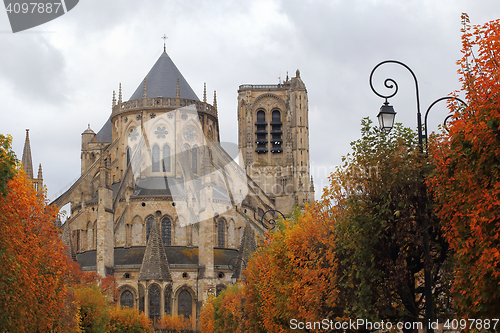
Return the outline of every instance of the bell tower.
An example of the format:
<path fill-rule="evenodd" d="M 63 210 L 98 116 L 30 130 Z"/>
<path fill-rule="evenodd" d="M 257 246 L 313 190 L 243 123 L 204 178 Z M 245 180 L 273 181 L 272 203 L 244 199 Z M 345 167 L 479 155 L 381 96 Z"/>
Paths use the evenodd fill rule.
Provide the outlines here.
<path fill-rule="evenodd" d="M 290 212 L 294 205 L 301 207 L 307 202 L 314 201 L 314 189 L 310 172 L 308 118 L 308 100 L 306 87 L 301 78 L 298 69 L 295 76 L 276 85 L 240 85 L 238 92 L 239 148 L 242 153 L 240 162 L 248 174 L 264 191 L 269 197 L 274 199 L 277 209 L 285 213 Z"/>

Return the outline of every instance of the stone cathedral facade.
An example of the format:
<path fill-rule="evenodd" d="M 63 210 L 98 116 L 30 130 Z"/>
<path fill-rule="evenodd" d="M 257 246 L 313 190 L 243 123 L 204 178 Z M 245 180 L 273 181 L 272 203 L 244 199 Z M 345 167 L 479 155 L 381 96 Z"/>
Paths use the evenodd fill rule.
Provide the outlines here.
<path fill-rule="evenodd" d="M 295 205 L 300 207 L 315 197 L 309 169 L 308 112 L 307 92 L 298 70 L 296 76 L 277 85 L 241 85 L 238 91 L 239 144 L 233 147 L 221 146 L 216 96 L 211 104 L 207 102 L 206 88 L 200 101 L 165 50 L 129 99 L 123 101 L 121 85 L 117 97 L 113 94 L 111 113 L 108 120 L 96 134 L 89 126 L 81 135 L 81 176 L 72 186 L 52 203 L 60 208 L 70 203 L 69 218 L 61 225 L 63 241 L 69 246 L 71 256 L 86 270 L 96 271 L 101 276 L 114 275 L 119 285 L 119 304 L 144 311 L 152 320 L 170 314 L 190 316 L 194 324 L 204 300 L 243 277 L 241 273 L 248 259 L 266 233 L 265 213 L 276 209 L 287 215 Z"/>

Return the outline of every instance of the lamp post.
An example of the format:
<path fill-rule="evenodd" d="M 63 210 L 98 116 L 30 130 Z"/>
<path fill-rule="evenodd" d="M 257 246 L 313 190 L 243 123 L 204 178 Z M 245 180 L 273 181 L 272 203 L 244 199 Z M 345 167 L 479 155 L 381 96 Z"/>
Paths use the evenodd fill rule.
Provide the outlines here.
<path fill-rule="evenodd" d="M 433 102 L 428 108 L 425 114 L 424 123 L 424 128 L 422 125 L 420 106 L 418 82 L 414 72 L 405 64 L 399 61 L 393 60 L 386 60 L 381 62 L 372 69 L 369 81 L 372 91 L 378 96 L 385 99 L 378 115 L 377 115 L 380 127 L 383 131 L 388 132 L 392 129 L 396 113 L 393 107 L 388 103 L 388 99 L 396 95 L 398 91 L 398 86 L 395 80 L 388 78 L 384 80 L 384 86 L 389 89 L 394 89 L 392 93 L 384 95 L 376 91 L 372 84 L 374 71 L 382 65 L 388 63 L 392 63 L 400 65 L 406 68 L 411 74 L 414 80 L 416 95 L 417 120 L 418 142 L 420 151 L 424 152 L 423 141 L 427 147 L 428 134 L 427 117 L 429 112 L 435 104 L 441 101 L 451 99 L 455 99 L 467 106 L 465 102 L 458 98 L 449 96 L 440 98 Z M 430 325 L 433 321 L 433 302 L 432 287 L 431 264 L 429 230 L 428 220 L 424 217 L 427 204 L 427 197 L 424 184 L 422 184 L 417 203 L 421 213 L 422 221 L 420 221 L 422 226 L 422 240 L 424 251 L 424 273 L 425 285 L 424 289 L 425 301 L 425 316 L 427 320 L 427 333 L 433 333 L 433 329 Z M 444 121 L 445 126 L 449 116 Z"/>

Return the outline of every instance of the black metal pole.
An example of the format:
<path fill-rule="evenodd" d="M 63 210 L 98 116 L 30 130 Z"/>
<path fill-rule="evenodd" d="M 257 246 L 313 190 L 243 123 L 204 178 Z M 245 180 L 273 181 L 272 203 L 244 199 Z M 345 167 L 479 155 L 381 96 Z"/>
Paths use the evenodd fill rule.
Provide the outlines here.
<path fill-rule="evenodd" d="M 422 232 L 422 240 L 424 251 L 424 274 L 425 284 L 424 288 L 425 302 L 425 316 L 427 321 L 424 325 L 428 333 L 433 333 L 433 328 L 430 326 L 433 321 L 433 301 L 432 288 L 431 263 L 428 219 L 427 221 L 426 215 L 427 197 L 424 183 L 421 183 L 420 192 L 418 198 L 418 204 L 421 218 Z M 393 97 L 398 91 L 398 86 L 395 80 L 388 78 L 384 81 L 384 86 L 389 89 L 394 89 L 393 93 L 389 95 L 382 95 L 375 90 L 372 83 L 373 74 L 378 67 L 387 63 L 394 63 L 405 67 L 412 75 L 414 80 L 416 93 L 418 142 L 420 152 L 424 153 L 423 143 L 424 137 L 423 133 L 420 106 L 418 82 L 414 72 L 405 64 L 399 61 L 393 60 L 387 60 L 380 63 L 374 67 L 370 75 L 370 86 L 373 92 L 380 97 L 387 99 Z"/>

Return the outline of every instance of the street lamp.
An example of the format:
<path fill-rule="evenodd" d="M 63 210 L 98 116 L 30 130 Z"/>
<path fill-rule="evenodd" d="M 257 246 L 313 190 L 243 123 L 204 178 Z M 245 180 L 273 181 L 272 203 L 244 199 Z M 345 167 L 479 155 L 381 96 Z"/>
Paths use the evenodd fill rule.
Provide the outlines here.
<path fill-rule="evenodd" d="M 392 93 L 388 95 L 381 94 L 374 89 L 372 82 L 374 73 L 377 68 L 386 63 L 392 63 L 400 65 L 406 68 L 412 75 L 414 80 L 416 93 L 418 141 L 420 151 L 424 152 L 423 140 L 427 146 L 428 133 L 427 117 L 430 110 L 438 102 L 449 99 L 455 99 L 467 106 L 465 102 L 458 98 L 449 96 L 440 98 L 433 102 L 429 107 L 426 112 L 424 120 L 424 129 L 422 125 L 420 109 L 419 91 L 417 79 L 413 71 L 404 63 L 394 60 L 387 60 L 380 63 L 374 67 L 370 75 L 369 83 L 372 90 L 376 95 L 385 99 L 383 104 L 377 117 L 378 117 L 380 128 L 384 131 L 389 132 L 393 126 L 396 113 L 393 108 L 388 102 L 388 99 L 396 95 L 398 91 L 398 85 L 393 79 L 387 78 L 384 82 L 384 86 L 389 89 L 395 89 Z M 427 333 L 433 333 L 433 329 L 429 325 L 433 320 L 433 301 L 432 288 L 431 263 L 429 233 L 429 227 L 427 218 L 423 218 L 421 222 L 422 228 L 422 240 L 424 251 L 424 271 L 425 285 L 424 289 L 427 326 Z M 422 216 L 425 216 L 425 212 L 427 204 L 427 197 L 425 189 L 425 184 L 422 184 L 417 203 Z M 445 122 L 449 117 L 445 118 Z"/>
<path fill-rule="evenodd" d="M 381 106 L 379 114 L 377 116 L 379 123 L 380 128 L 384 131 L 386 132 L 390 132 L 394 124 L 394 121 L 396 113 L 394 110 L 393 106 L 389 105 L 386 98 L 386 100 L 382 106 Z"/>

